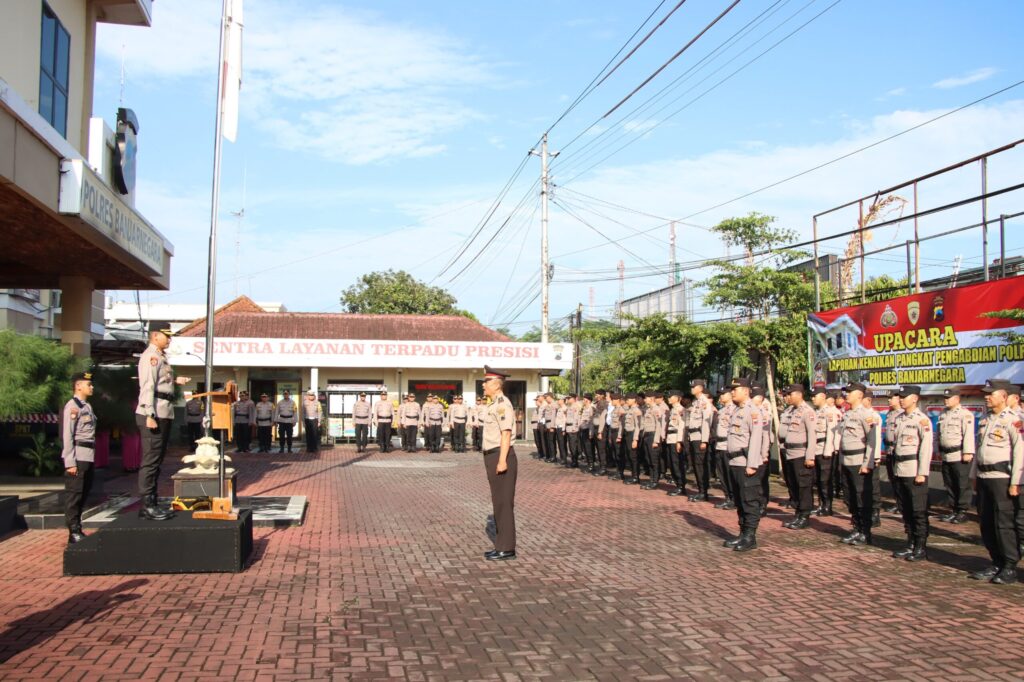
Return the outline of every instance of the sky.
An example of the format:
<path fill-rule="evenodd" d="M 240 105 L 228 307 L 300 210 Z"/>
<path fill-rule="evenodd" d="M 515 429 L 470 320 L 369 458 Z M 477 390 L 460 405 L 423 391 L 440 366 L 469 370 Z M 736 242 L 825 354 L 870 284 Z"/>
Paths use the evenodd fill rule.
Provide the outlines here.
<path fill-rule="evenodd" d="M 954 112 L 1024 79 L 1016 30 L 1024 21 L 1024 4 L 1013 0 L 742 0 L 694 41 L 730 4 L 727 0 L 687 0 L 617 69 L 558 120 L 604 68 L 621 60 L 678 2 L 589 0 L 523 0 L 516 3 L 305 0 L 246 0 L 241 111 L 237 143 L 224 143 L 220 204 L 217 302 L 243 294 L 297 311 L 340 311 L 339 293 L 369 271 L 399 268 L 450 292 L 483 322 L 521 333 L 540 322 L 540 158 L 528 155 L 548 129 L 552 153 L 549 235 L 552 270 L 550 317 L 554 323 L 582 305 L 589 318 L 608 317 L 619 297 L 618 262 L 625 264 L 624 296 L 636 296 L 668 284 L 669 219 L 677 222 L 676 258 L 693 285 L 695 319 L 716 317 L 701 303 L 699 282 L 711 273 L 699 261 L 729 254 L 709 226 L 757 210 L 808 239 L 813 215 L 1024 137 L 1024 84 Z M 131 107 L 140 119 L 137 209 L 174 244 L 170 291 L 143 292 L 144 302 L 204 302 L 210 211 L 220 3 L 210 0 L 156 0 L 151 28 L 100 25 L 93 113 L 112 122 L 118 105 Z M 978 229 L 924 242 L 921 251 L 922 278 L 939 277 L 983 262 Z M 981 194 L 981 167 L 976 163 L 918 186 L 919 211 Z M 989 191 L 1019 183 L 1024 173 L 1024 148 L 993 156 L 987 167 Z M 975 203 L 919 220 L 919 235 L 926 236 L 981 221 L 981 205 Z M 866 276 L 906 273 L 903 247 L 866 259 Z M 872 233 L 869 249 L 902 245 L 914 232 L 910 220 Z M 856 227 L 855 206 L 820 218 L 822 236 Z M 988 200 L 988 217 L 1022 211 L 1024 192 L 1014 191 Z M 1006 255 L 1020 255 L 1024 241 L 1020 218 L 1008 220 Z M 739 197 L 848 154 L 848 158 L 744 198 Z M 606 114 L 687 44 L 687 48 L 613 113 Z M 912 187 L 895 191 L 904 214 L 912 213 Z M 843 251 L 844 238 L 822 243 L 822 253 Z M 999 256 L 998 229 L 992 227 L 988 253 Z"/>

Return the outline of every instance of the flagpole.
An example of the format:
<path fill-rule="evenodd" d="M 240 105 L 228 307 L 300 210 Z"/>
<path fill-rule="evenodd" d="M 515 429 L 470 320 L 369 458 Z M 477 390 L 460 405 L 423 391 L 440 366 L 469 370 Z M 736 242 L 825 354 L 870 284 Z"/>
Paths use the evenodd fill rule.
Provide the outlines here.
<path fill-rule="evenodd" d="M 207 418 L 206 435 L 210 436 L 210 421 L 213 413 L 212 398 L 214 323 L 216 278 L 217 241 L 222 143 L 223 109 L 223 98 L 226 78 L 225 59 L 228 8 L 230 0 L 223 0 L 220 32 L 214 154 L 212 187 L 208 266 L 205 365 L 206 416 Z M 224 442 L 219 446 L 219 497 L 226 497 L 225 480 Z"/>

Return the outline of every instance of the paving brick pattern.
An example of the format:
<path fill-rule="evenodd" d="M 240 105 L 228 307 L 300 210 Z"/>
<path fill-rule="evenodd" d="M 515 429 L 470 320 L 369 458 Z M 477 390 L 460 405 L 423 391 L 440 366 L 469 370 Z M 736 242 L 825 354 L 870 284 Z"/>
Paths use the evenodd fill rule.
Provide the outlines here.
<path fill-rule="evenodd" d="M 902 529 L 893 516 L 885 517 L 878 547 L 849 548 L 835 541 L 848 525 L 844 517 L 812 521 L 813 530 L 789 531 L 779 524 L 790 516 L 777 509 L 762 525 L 759 550 L 742 555 L 721 548 L 722 538 L 736 529 L 734 513 L 554 467 L 521 454 L 518 492 L 519 560 L 496 564 L 483 561 L 490 504 L 479 454 L 360 454 L 345 446 L 316 455 L 241 455 L 241 495 L 304 494 L 311 499 L 306 525 L 288 529 L 257 529 L 254 557 L 244 574 L 68 578 L 61 577 L 62 531 L 28 531 L 0 542 L 0 680 L 167 680 L 226 679 L 252 680 L 365 679 L 455 680 L 900 679 L 1021 679 L 1024 638 L 1024 587 L 999 587 L 967 580 L 964 571 L 985 565 L 972 523 L 955 529 L 935 523 L 930 562 L 911 564 L 888 557 Z"/>

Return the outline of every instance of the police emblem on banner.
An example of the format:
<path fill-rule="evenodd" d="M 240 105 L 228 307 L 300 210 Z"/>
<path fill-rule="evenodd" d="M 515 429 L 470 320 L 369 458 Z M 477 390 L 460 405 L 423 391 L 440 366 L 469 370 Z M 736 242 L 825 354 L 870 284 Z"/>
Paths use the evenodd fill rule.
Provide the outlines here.
<path fill-rule="evenodd" d="M 898 325 L 898 318 L 895 312 L 890 305 L 886 305 L 884 311 L 880 317 L 880 323 L 883 328 L 890 328 Z"/>
<path fill-rule="evenodd" d="M 912 301 L 907 304 L 907 312 L 909 321 L 916 326 L 920 318 L 920 304 L 916 301 Z"/>

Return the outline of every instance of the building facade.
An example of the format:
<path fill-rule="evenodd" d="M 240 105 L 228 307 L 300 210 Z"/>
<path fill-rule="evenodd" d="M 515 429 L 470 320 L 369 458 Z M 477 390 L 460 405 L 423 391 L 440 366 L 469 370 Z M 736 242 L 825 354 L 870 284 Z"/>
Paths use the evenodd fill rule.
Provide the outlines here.
<path fill-rule="evenodd" d="M 152 18 L 152 0 L 20 0 L 0 3 L 0 326 L 63 340 L 79 356 L 89 356 L 93 341 L 103 338 L 103 289 L 167 289 L 173 247 L 134 207 L 135 164 L 140 124 L 131 109 L 118 109 L 112 129 L 103 118 L 92 117 L 97 24 L 108 23 L 149 26 Z"/>

